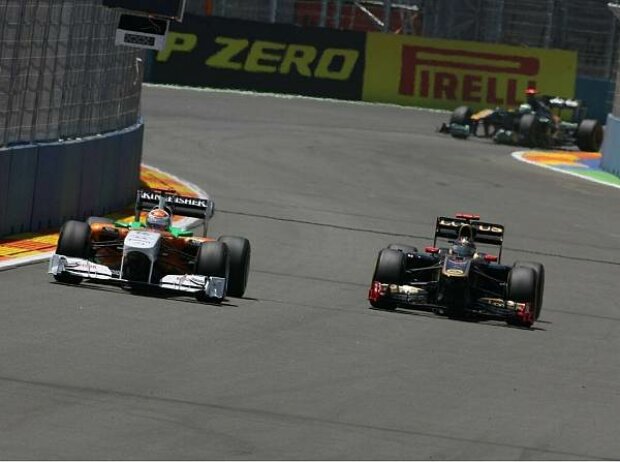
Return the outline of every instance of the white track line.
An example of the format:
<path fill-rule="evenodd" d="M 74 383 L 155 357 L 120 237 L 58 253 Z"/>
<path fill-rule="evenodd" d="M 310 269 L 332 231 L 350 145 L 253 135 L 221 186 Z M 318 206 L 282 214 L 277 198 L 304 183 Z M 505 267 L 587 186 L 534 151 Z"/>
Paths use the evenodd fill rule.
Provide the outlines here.
<path fill-rule="evenodd" d="M 569 175 L 590 181 L 601 185 L 608 186 L 618 189 L 620 189 L 620 185 L 610 183 L 580 174 L 576 172 L 569 171 L 549 165 L 542 164 L 534 161 L 529 160 L 523 157 L 526 153 L 532 151 L 518 151 L 512 153 L 512 157 L 520 161 L 533 165 L 551 170 L 557 172 Z"/>
<path fill-rule="evenodd" d="M 54 252 L 47 252 L 42 254 L 14 259 L 4 262 L 0 262 L 0 270 L 4 270 L 11 269 L 47 260 L 52 256 Z M 206 197 L 208 196 L 206 192 L 194 184 L 187 181 L 183 180 L 178 177 L 155 167 L 146 164 L 142 164 L 146 167 L 150 169 L 166 175 L 180 183 L 184 184 L 189 189 L 190 189 L 200 197 Z M 184 218 L 177 223 L 178 228 L 191 229 L 200 226 L 203 222 L 202 220 L 194 218 Z"/>
<path fill-rule="evenodd" d="M 351 105 L 357 105 L 375 107 L 384 107 L 412 111 L 439 113 L 443 113 L 447 114 L 453 112 L 448 110 L 407 106 L 391 103 L 374 102 L 347 100 L 306 96 L 302 95 L 286 94 L 230 89 L 225 89 L 206 87 L 196 87 L 167 84 L 162 84 L 144 83 L 143 86 L 149 88 L 153 88 L 210 93 L 218 93 L 250 96 L 263 97 L 270 97 L 279 99 L 296 100 L 304 100 Z"/>

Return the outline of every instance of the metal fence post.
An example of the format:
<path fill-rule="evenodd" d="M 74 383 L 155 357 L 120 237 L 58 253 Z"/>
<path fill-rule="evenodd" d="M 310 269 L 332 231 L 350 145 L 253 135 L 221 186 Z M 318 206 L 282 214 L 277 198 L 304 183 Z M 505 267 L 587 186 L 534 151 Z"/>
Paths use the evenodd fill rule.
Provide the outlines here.
<path fill-rule="evenodd" d="M 339 29 L 340 29 L 341 24 L 342 6 L 342 0 L 336 0 L 335 3 L 334 24 L 334 28 Z"/>
<path fill-rule="evenodd" d="M 276 23 L 278 4 L 278 0 L 270 0 L 270 22 L 272 23 Z"/>
<path fill-rule="evenodd" d="M 322 0 L 321 5 L 320 17 L 320 21 L 319 23 L 320 27 L 326 27 L 327 21 L 328 0 Z"/>
<path fill-rule="evenodd" d="M 545 34 L 544 41 L 544 47 L 548 49 L 551 45 L 553 34 L 554 12 L 555 0 L 547 0 L 547 11 L 546 13 L 547 17 Z"/>
<path fill-rule="evenodd" d="M 384 11 L 383 32 L 389 32 L 390 30 L 391 20 L 392 0 L 384 0 Z"/>

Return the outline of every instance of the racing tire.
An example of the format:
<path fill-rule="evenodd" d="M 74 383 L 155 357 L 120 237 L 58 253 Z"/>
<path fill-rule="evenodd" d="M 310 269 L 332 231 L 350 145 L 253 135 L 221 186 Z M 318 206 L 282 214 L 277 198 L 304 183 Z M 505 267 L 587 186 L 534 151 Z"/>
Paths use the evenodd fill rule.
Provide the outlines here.
<path fill-rule="evenodd" d="M 450 124 L 466 125 L 471 127 L 472 123 L 472 117 L 473 113 L 471 109 L 467 106 L 460 106 L 455 109 L 452 113 L 450 120 Z M 450 134 L 455 138 L 466 138 L 468 137 L 461 134 L 455 133 Z"/>
<path fill-rule="evenodd" d="M 410 254 L 417 253 L 418 251 L 417 247 L 407 245 L 397 244 L 389 244 L 386 249 L 390 249 L 400 251 L 406 254 Z"/>
<path fill-rule="evenodd" d="M 536 274 L 534 269 L 523 266 L 514 266 L 508 276 L 507 295 L 507 299 L 519 303 L 529 303 L 535 306 L 536 302 Z M 515 319 L 510 319 L 507 324 L 516 325 L 522 327 L 531 327 L 531 323 L 522 321 Z"/>
<path fill-rule="evenodd" d="M 88 259 L 90 255 L 90 227 L 87 223 L 73 220 L 65 222 L 61 229 L 57 245 L 56 253 L 64 256 L 76 258 Z M 61 282 L 71 284 L 78 284 L 82 281 L 82 277 L 64 274 L 54 275 L 55 280 Z"/>
<path fill-rule="evenodd" d="M 545 279 L 545 271 L 544 267 L 541 263 L 537 262 L 516 262 L 514 266 L 516 267 L 518 266 L 525 267 L 533 269 L 536 274 L 536 306 L 535 319 L 538 320 L 542 309 L 543 304 L 543 300 Z"/>
<path fill-rule="evenodd" d="M 529 114 L 524 114 L 519 121 L 519 144 L 531 148 L 536 147 L 540 147 L 543 134 L 543 129 L 541 124 L 536 115 L 531 113 Z"/>
<path fill-rule="evenodd" d="M 114 220 L 104 217 L 103 217 L 92 216 L 87 219 L 86 223 L 90 226 L 96 223 L 110 224 L 114 224 Z"/>
<path fill-rule="evenodd" d="M 394 284 L 398 285 L 402 284 L 403 279 L 406 267 L 406 255 L 402 251 L 388 248 L 380 251 L 377 260 L 372 281 L 387 284 Z M 393 301 L 384 300 L 372 301 L 371 299 L 370 303 L 372 307 L 381 309 L 392 310 L 396 309 L 396 305 Z"/>
<path fill-rule="evenodd" d="M 241 298 L 244 294 L 247 286 L 250 265 L 251 249 L 250 243 L 248 239 L 242 237 L 228 236 L 221 236 L 217 241 L 225 244 L 228 250 L 229 264 L 229 276 L 227 294 L 233 297 Z"/>
<path fill-rule="evenodd" d="M 603 140 L 604 133 L 603 132 L 603 128 L 598 120 L 586 119 L 579 124 L 575 137 L 575 143 L 581 151 L 592 152 L 597 152 L 600 150 Z"/>
<path fill-rule="evenodd" d="M 194 273 L 197 275 L 224 278 L 228 280 L 229 270 L 229 264 L 228 249 L 225 243 L 219 242 L 204 242 L 199 249 L 196 257 Z M 195 297 L 200 301 L 210 301 L 204 292 L 198 292 Z"/>

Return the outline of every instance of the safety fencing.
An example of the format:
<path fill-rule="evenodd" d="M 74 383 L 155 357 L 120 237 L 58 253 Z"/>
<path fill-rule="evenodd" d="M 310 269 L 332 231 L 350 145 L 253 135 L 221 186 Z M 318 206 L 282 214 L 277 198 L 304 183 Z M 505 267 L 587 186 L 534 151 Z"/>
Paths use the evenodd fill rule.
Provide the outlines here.
<path fill-rule="evenodd" d="M 0 7 L 0 236 L 60 226 L 63 220 L 108 212 L 131 202 L 138 184 L 143 131 L 140 119 L 140 101 L 144 52 L 113 45 L 119 14 L 101 6 L 101 0 L 3 0 Z"/>
<path fill-rule="evenodd" d="M 463 104 L 478 108 L 496 105 L 513 106 L 520 104 L 525 88 L 534 85 L 542 92 L 567 97 L 574 96 L 577 56 L 575 52 L 385 34 L 339 31 L 322 28 L 300 28 L 284 24 L 269 24 L 213 17 L 187 15 L 183 23 L 173 26 L 165 48 L 155 55 L 146 77 L 152 82 L 276 92 L 333 98 L 393 103 L 433 108 L 450 109 Z"/>
<path fill-rule="evenodd" d="M 0 146 L 21 143 L 72 138 L 117 130 L 134 124 L 138 121 L 142 73 L 141 61 L 143 53 L 127 47 L 116 47 L 113 41 L 119 14 L 102 7 L 98 0 L 9 0 L 0 3 Z"/>

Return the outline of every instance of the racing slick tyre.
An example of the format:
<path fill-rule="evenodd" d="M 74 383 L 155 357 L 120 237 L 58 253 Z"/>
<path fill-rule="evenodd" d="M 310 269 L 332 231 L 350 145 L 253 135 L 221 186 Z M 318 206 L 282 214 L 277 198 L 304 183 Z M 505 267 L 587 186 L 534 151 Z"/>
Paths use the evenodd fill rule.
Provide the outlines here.
<path fill-rule="evenodd" d="M 108 224 L 112 224 L 115 222 L 112 219 L 103 217 L 92 216 L 87 219 L 86 223 L 90 226 L 93 224 L 98 223 Z"/>
<path fill-rule="evenodd" d="M 585 119 L 578 126 L 575 138 L 575 143 L 581 151 L 592 152 L 599 152 L 603 139 L 603 129 L 601 125 L 597 120 Z"/>
<path fill-rule="evenodd" d="M 543 304 L 543 300 L 545 279 L 545 271 L 544 267 L 541 263 L 537 262 L 517 262 L 513 265 L 516 267 L 518 266 L 530 268 L 534 270 L 536 274 L 536 308 L 535 319 L 538 320 L 542 309 Z"/>
<path fill-rule="evenodd" d="M 246 289 L 249 273 L 251 250 L 250 242 L 246 238 L 230 236 L 221 236 L 218 241 L 225 244 L 228 248 L 229 262 L 230 267 L 229 272 L 229 278 L 227 292 L 230 296 L 239 298 L 243 297 Z"/>
<path fill-rule="evenodd" d="M 536 306 L 536 273 L 534 269 L 523 266 L 514 266 L 508 276 L 507 295 L 506 299 L 519 303 L 529 303 Z M 532 322 L 517 320 L 519 319 L 510 319 L 507 323 L 524 327 L 531 327 Z"/>
<path fill-rule="evenodd" d="M 418 251 L 417 247 L 399 244 L 389 244 L 386 249 L 390 249 L 400 251 L 406 254 L 410 254 L 417 253 Z"/>
<path fill-rule="evenodd" d="M 402 251 L 388 248 L 380 251 L 375 268 L 372 281 L 387 284 L 394 284 L 398 285 L 402 284 L 403 279 L 406 267 L 406 255 Z M 372 301 L 371 299 L 370 303 L 374 308 L 387 309 L 392 310 L 396 308 L 396 304 L 391 301 L 384 300 Z"/>
<path fill-rule="evenodd" d="M 228 248 L 224 243 L 218 242 L 206 242 L 202 244 L 197 253 L 194 271 L 196 275 L 226 278 L 228 279 L 229 269 L 229 263 Z M 209 301 L 204 292 L 199 292 L 195 297 L 200 301 Z"/>
<path fill-rule="evenodd" d="M 69 220 L 61 228 L 56 251 L 57 254 L 76 258 L 88 259 L 90 255 L 90 227 L 87 223 L 73 220 Z M 77 276 L 64 274 L 54 275 L 55 280 L 65 283 L 74 284 L 79 284 L 83 279 Z"/>
<path fill-rule="evenodd" d="M 460 106 L 455 109 L 452 114 L 450 120 L 450 124 L 454 124 L 464 126 L 472 126 L 472 110 L 467 106 Z M 458 133 L 451 133 L 452 136 L 456 138 L 468 138 L 464 134 Z"/>
<path fill-rule="evenodd" d="M 524 114 L 521 118 L 519 124 L 519 144 L 528 147 L 542 147 L 543 128 L 539 120 L 535 114 Z"/>

